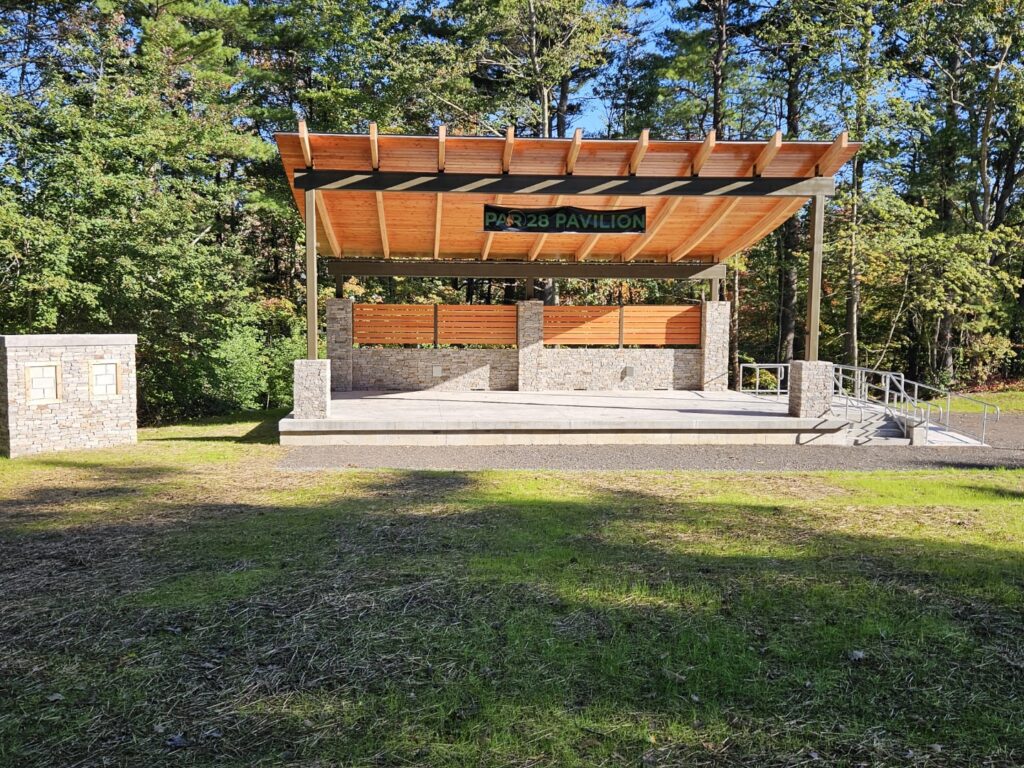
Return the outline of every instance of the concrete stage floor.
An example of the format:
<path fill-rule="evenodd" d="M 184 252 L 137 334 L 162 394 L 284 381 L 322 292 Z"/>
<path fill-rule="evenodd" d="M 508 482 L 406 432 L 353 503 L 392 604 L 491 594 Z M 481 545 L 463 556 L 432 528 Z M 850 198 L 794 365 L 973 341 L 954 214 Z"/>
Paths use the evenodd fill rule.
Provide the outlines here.
<path fill-rule="evenodd" d="M 436 424 L 449 429 L 458 424 L 509 426 L 518 424 L 549 429 L 577 425 L 589 427 L 599 423 L 617 426 L 653 426 L 663 429 L 700 422 L 788 418 L 786 397 L 778 400 L 731 391 L 717 392 L 685 391 L 556 391 L 534 392 L 504 391 L 445 391 L 430 390 L 398 392 L 337 392 L 332 395 L 331 418 L 351 422 Z"/>
<path fill-rule="evenodd" d="M 304 420 L 285 418 L 279 424 L 282 445 L 489 445 L 516 444 L 748 444 L 831 442 L 843 441 L 846 419 L 789 417 L 787 401 L 734 392 L 660 391 L 557 391 L 535 392 L 503 391 L 447 391 L 429 390 L 405 392 L 337 392 L 333 396 L 329 418 Z"/>

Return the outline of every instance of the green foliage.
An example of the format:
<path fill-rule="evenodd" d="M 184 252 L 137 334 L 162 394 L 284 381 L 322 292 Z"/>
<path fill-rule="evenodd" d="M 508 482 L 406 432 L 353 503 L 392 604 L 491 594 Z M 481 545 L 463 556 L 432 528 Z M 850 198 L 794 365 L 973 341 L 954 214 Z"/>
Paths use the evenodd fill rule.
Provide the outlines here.
<path fill-rule="evenodd" d="M 373 119 L 387 132 L 428 132 L 444 121 L 452 133 L 496 133 L 513 123 L 521 133 L 564 135 L 595 100 L 606 104 L 605 134 L 630 138 L 648 124 L 656 136 L 702 137 L 714 126 L 721 138 L 762 139 L 780 127 L 792 138 L 829 137 L 844 126 L 864 144 L 826 218 L 824 354 L 905 371 L 915 378 L 962 383 L 1020 371 L 1024 365 L 1024 75 L 1022 4 L 1016 0 L 895 4 L 872 0 L 664 3 L 657 0 L 500 0 L 417 3 L 406 0 L 277 1 L 181 0 L 161 6 L 110 1 L 7 4 L 0 17 L 0 332 L 122 331 L 138 333 L 141 416 L 150 422 L 290 399 L 291 360 L 304 351 L 303 231 L 269 136 L 304 115 L 314 130 L 360 131 Z M 801 344 L 807 232 L 803 216 L 746 253 L 742 264 L 740 349 L 762 361 L 784 357 Z M 509 302 L 522 295 L 522 283 L 483 280 L 363 279 L 349 281 L 348 293 L 368 302 Z M 561 300 L 577 304 L 666 303 L 699 299 L 707 286 L 651 281 L 562 281 Z"/>

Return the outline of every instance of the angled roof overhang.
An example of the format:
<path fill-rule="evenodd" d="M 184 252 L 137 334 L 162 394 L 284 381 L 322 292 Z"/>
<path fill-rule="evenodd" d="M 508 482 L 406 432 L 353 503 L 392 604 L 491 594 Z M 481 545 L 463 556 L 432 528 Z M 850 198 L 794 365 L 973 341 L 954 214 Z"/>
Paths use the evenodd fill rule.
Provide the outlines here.
<path fill-rule="evenodd" d="M 340 272 L 375 263 L 373 274 L 412 274 L 454 273 L 448 267 L 427 262 L 453 262 L 480 274 L 547 273 L 572 274 L 576 264 L 589 276 L 648 276 L 680 272 L 682 265 L 692 265 L 694 274 L 751 246 L 781 225 L 813 196 L 833 194 L 833 176 L 860 148 L 843 133 L 833 142 L 783 142 L 779 133 L 768 141 L 720 142 L 712 134 L 703 142 L 649 140 L 646 130 L 638 140 L 583 139 L 580 130 L 570 139 L 517 138 L 510 129 L 505 137 L 447 136 L 443 126 L 437 136 L 378 135 L 374 125 L 368 135 L 309 134 L 302 123 L 298 132 L 275 135 L 283 165 L 298 208 L 304 215 L 307 195 L 315 201 L 317 238 L 321 254 L 336 260 Z M 568 205 L 599 210 L 646 207 L 646 232 L 624 234 L 535 233 L 483 231 L 483 208 L 485 203 L 528 208 Z"/>

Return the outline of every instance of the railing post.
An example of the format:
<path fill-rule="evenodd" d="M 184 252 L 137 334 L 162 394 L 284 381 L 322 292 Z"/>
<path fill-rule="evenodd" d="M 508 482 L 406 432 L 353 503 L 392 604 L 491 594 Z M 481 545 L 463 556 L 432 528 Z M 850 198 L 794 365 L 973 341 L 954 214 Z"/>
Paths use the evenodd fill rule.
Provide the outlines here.
<path fill-rule="evenodd" d="M 619 306 L 618 343 L 619 349 L 623 349 L 624 345 L 624 305 L 620 304 Z"/>
<path fill-rule="evenodd" d="M 433 346 L 436 350 L 439 346 L 438 325 L 439 305 L 435 303 L 433 306 Z"/>

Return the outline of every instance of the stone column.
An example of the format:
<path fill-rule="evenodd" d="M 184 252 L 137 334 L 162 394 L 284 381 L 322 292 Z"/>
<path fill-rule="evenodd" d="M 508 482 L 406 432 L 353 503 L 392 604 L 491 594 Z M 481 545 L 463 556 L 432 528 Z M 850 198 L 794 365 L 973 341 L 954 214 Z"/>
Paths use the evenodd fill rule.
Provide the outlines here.
<path fill-rule="evenodd" d="M 789 391 L 789 415 L 804 418 L 820 418 L 830 415 L 834 388 L 833 363 L 824 361 L 792 361 L 790 368 Z"/>
<path fill-rule="evenodd" d="M 729 351 L 730 301 L 707 301 L 702 304 L 701 329 L 701 353 L 702 357 L 701 386 L 702 391 L 725 391 L 728 387 Z"/>
<path fill-rule="evenodd" d="M 327 356 L 331 363 L 331 391 L 350 391 L 352 387 L 353 329 L 353 300 L 349 298 L 335 298 L 326 301 L 326 334 Z"/>
<path fill-rule="evenodd" d="M 331 361 L 302 359 L 294 361 L 293 408 L 294 419 L 328 419 L 331 397 L 330 379 L 331 375 Z"/>
<path fill-rule="evenodd" d="M 517 304 L 518 316 L 517 341 L 519 362 L 518 385 L 519 391 L 539 391 L 539 370 L 543 348 L 543 301 L 524 301 Z"/>

